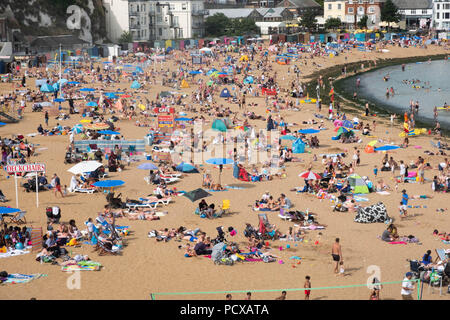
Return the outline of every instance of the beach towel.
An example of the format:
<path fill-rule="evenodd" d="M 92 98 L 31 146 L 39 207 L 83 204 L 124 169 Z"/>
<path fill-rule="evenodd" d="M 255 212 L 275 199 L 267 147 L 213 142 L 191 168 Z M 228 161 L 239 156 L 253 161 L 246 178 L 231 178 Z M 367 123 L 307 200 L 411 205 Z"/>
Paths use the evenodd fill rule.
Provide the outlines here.
<path fill-rule="evenodd" d="M 364 197 L 355 196 L 354 199 L 356 202 L 365 202 L 369 201 L 369 199 Z"/>
<path fill-rule="evenodd" d="M 376 194 L 385 195 L 389 195 L 390 193 L 386 191 L 380 191 L 375 193 L 378 193 Z"/>
<path fill-rule="evenodd" d="M 46 277 L 48 275 L 44 274 L 37 273 L 37 274 L 26 275 L 24 274 L 9 274 L 6 280 L 3 281 L 3 284 L 8 284 L 6 283 L 12 284 L 16 284 L 27 283 L 31 281 L 42 277 Z"/>
<path fill-rule="evenodd" d="M 355 222 L 362 223 L 377 223 L 377 222 L 381 223 L 386 221 L 390 219 L 387 213 L 387 211 L 385 205 L 381 202 L 378 203 L 367 207 L 360 207 L 357 209 L 357 213 L 354 219 Z"/>
<path fill-rule="evenodd" d="M 407 242 L 401 241 L 395 241 L 393 242 L 387 242 L 390 244 L 405 244 L 406 246 Z"/>
<path fill-rule="evenodd" d="M 80 261 L 79 263 L 71 265 L 69 265 L 61 267 L 62 272 L 82 271 L 96 271 L 100 270 L 101 264 L 102 263 L 91 261 Z"/>
<path fill-rule="evenodd" d="M 30 251 L 25 250 L 21 250 L 13 249 L 15 250 L 11 250 L 5 253 L 0 253 L 0 258 L 7 258 L 15 256 L 22 255 L 30 253 Z"/>

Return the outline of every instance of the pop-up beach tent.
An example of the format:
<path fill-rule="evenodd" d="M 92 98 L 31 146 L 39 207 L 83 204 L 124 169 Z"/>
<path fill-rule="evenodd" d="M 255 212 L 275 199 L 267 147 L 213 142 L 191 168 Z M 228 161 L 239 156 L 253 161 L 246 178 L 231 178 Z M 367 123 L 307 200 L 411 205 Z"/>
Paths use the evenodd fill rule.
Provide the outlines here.
<path fill-rule="evenodd" d="M 365 182 L 360 176 L 356 174 L 353 174 L 348 177 L 349 185 L 353 188 L 353 192 L 359 194 L 368 194 L 369 192 L 369 190 L 366 183 Z"/>
<path fill-rule="evenodd" d="M 300 138 L 293 142 L 292 147 L 292 152 L 296 154 L 299 153 L 304 153 L 305 151 L 305 144 Z"/>
<path fill-rule="evenodd" d="M 140 89 L 141 86 L 137 80 L 133 81 L 132 86 L 131 84 L 131 89 Z"/>
<path fill-rule="evenodd" d="M 181 88 L 189 88 L 189 85 L 187 81 L 183 79 L 181 83 Z"/>
<path fill-rule="evenodd" d="M 220 94 L 220 97 L 224 98 L 228 98 L 232 96 L 231 95 L 228 89 L 226 88 L 224 88 Z"/>

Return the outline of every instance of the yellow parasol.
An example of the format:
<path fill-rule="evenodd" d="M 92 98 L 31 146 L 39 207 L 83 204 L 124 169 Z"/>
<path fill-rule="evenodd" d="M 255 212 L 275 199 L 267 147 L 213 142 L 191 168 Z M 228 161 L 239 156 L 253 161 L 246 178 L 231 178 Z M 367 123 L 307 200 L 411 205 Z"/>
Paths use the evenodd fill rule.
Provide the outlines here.
<path fill-rule="evenodd" d="M 371 141 L 366 145 L 372 146 L 372 147 L 376 145 L 378 141 L 377 140 L 373 140 Z"/>

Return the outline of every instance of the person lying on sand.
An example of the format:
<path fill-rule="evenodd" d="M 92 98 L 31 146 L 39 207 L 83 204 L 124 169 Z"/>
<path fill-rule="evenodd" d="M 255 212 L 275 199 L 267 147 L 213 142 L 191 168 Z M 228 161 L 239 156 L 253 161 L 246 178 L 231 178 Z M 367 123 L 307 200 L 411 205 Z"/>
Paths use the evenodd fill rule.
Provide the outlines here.
<path fill-rule="evenodd" d="M 156 216 L 154 211 L 144 211 L 140 208 L 135 211 L 130 211 L 127 216 L 129 220 L 147 220 L 151 221 L 154 220 L 158 220 L 161 218 L 157 216 Z"/>

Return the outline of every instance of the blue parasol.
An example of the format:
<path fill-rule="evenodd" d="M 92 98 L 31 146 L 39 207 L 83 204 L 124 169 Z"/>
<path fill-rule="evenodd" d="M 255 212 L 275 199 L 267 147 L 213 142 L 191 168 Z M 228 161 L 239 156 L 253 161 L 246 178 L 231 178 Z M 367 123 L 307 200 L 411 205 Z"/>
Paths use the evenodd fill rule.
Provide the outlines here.
<path fill-rule="evenodd" d="M 2 207 L 0 207 L 0 215 L 13 213 L 20 212 L 21 210 L 16 208 Z"/>
<path fill-rule="evenodd" d="M 98 131 L 99 134 L 108 135 L 113 135 L 120 134 L 120 132 L 118 132 L 110 130 L 101 130 L 103 131 Z"/>
<path fill-rule="evenodd" d="M 176 170 L 179 171 L 186 173 L 198 173 L 199 171 L 192 165 L 191 164 L 182 162 L 182 163 L 177 166 L 176 165 Z"/>
<path fill-rule="evenodd" d="M 67 101 L 65 99 L 61 98 L 56 98 L 58 99 L 54 99 L 53 102 L 62 102 Z"/>
<path fill-rule="evenodd" d="M 193 70 L 188 73 L 190 74 L 201 74 L 202 72 L 197 70 Z"/>
<path fill-rule="evenodd" d="M 96 102 L 92 101 L 91 101 L 87 103 L 86 106 L 93 107 L 97 107 L 98 105 Z"/>
<path fill-rule="evenodd" d="M 0 121 L 0 126 L 8 125 L 6 124 L 8 123 L 1 122 Z"/>
<path fill-rule="evenodd" d="M 88 92 L 92 92 L 97 90 L 93 88 L 83 88 L 78 91 Z"/>
<path fill-rule="evenodd" d="M 223 165 L 232 164 L 235 162 L 231 159 L 223 158 L 211 158 L 207 160 L 206 159 L 206 163 L 216 165 Z"/>
<path fill-rule="evenodd" d="M 74 85 L 79 84 L 79 82 L 75 81 L 70 81 L 68 82 L 67 83 L 67 84 Z"/>
<path fill-rule="evenodd" d="M 382 146 L 374 149 L 374 151 L 386 151 L 398 149 L 400 148 L 399 146 L 391 145 L 384 145 L 386 146 Z"/>
<path fill-rule="evenodd" d="M 97 187 L 107 188 L 111 188 L 120 186 L 124 184 L 125 182 L 121 180 L 102 180 L 104 181 L 99 181 L 94 183 L 93 185 Z"/>

